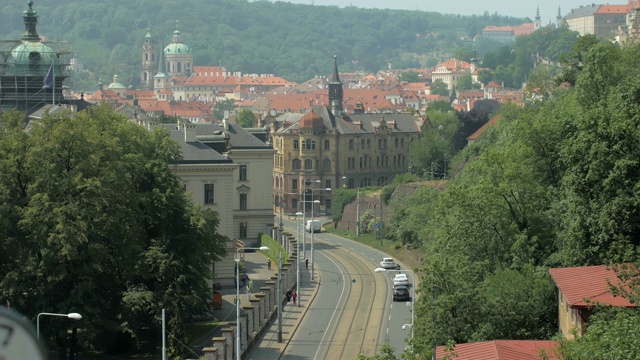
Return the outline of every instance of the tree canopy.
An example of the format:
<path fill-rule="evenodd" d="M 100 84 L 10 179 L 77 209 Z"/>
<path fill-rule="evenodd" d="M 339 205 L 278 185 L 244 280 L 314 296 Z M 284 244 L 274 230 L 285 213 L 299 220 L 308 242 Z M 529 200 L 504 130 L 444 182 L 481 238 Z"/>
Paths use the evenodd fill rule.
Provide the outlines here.
<path fill-rule="evenodd" d="M 22 128 L 22 115 L 14 112 L 6 114 L 0 120 L 0 298 L 11 301 L 11 306 L 33 320 L 41 312 L 68 313 L 78 311 L 83 317 L 78 334 L 81 344 L 103 351 L 116 352 L 134 349 L 149 351 L 143 344 L 153 344 L 159 329 L 161 309 L 167 309 L 170 331 L 180 340 L 184 340 L 184 316 L 206 313 L 210 308 L 211 291 L 207 281 L 211 278 L 211 263 L 225 254 L 226 238 L 217 233 L 217 215 L 194 205 L 169 165 L 180 158 L 179 146 L 162 130 L 150 132 L 118 115 L 106 105 L 71 115 L 67 113 L 48 116 L 30 126 L 27 134 Z M 65 347 L 67 330 L 65 322 L 53 322 L 40 332 L 51 347 Z M 182 352 L 175 339 L 170 339 L 170 349 L 175 355 Z"/>
<path fill-rule="evenodd" d="M 435 345 L 502 339 L 551 339 L 557 332 L 557 290 L 548 273 L 550 267 L 637 263 L 640 232 L 636 218 L 639 211 L 640 151 L 637 120 L 640 116 L 640 84 L 637 67 L 632 63 L 640 51 L 637 45 L 621 46 L 605 42 L 591 42 L 587 39 L 579 42 L 572 57 L 581 59 L 572 66 L 567 66 L 559 77 L 573 78 L 575 86 L 558 92 L 550 74 L 538 74 L 540 87 L 546 89 L 538 101 L 528 103 L 526 107 L 502 106 L 497 123 L 488 129 L 472 144 L 461 147 L 464 135 L 479 128 L 496 109 L 487 103 L 481 114 L 459 113 L 455 122 L 451 119 L 440 124 L 452 124 L 453 134 L 437 124 L 441 119 L 431 113 L 420 138 L 412 146 L 412 172 L 427 179 L 433 178 L 425 165 L 447 149 L 452 156 L 451 167 L 459 169 L 443 190 L 431 182 L 413 194 L 392 198 L 390 206 L 396 211 L 386 234 L 391 240 L 422 246 L 425 254 L 420 270 L 422 274 L 416 310 L 415 353 L 428 357 Z M 624 334 L 636 325 L 640 315 L 635 311 L 604 309 L 594 317 L 586 336 L 575 342 L 561 341 L 560 357 L 565 359 L 614 358 L 634 358 L 640 354 L 635 340 Z M 637 301 L 638 281 L 630 284 L 633 291 L 620 293 Z"/>

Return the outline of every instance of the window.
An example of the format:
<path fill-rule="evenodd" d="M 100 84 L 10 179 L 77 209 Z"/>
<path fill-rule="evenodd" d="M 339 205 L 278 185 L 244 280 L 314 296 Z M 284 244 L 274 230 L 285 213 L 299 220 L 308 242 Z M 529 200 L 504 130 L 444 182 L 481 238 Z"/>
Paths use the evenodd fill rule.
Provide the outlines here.
<path fill-rule="evenodd" d="M 367 139 L 367 148 L 370 149 L 371 149 L 371 139 Z"/>
<path fill-rule="evenodd" d="M 305 170 L 312 170 L 313 168 L 313 164 L 312 160 L 308 159 L 306 161 L 305 159 L 304 167 L 305 165 Z"/>
<path fill-rule="evenodd" d="M 247 229 L 248 227 L 246 222 L 241 222 L 239 225 L 239 236 L 242 240 L 242 238 L 247 238 L 248 236 L 247 232 L 248 233 Z"/>
<path fill-rule="evenodd" d="M 214 194 L 214 184 L 204 184 L 204 204 L 214 204 L 214 199 L 215 201 Z"/>
<path fill-rule="evenodd" d="M 299 140 L 294 140 L 293 143 L 293 148 L 297 150 L 298 148 L 299 150 Z"/>
<path fill-rule="evenodd" d="M 329 140 L 325 140 L 324 143 L 324 149 L 326 150 L 330 150 L 330 142 Z"/>
<path fill-rule="evenodd" d="M 330 189 L 331 187 L 331 180 L 326 180 L 325 183 L 325 187 Z"/>
<path fill-rule="evenodd" d="M 294 159 L 292 165 L 292 166 L 294 170 L 300 170 L 301 166 L 301 160 L 299 159 Z"/>
<path fill-rule="evenodd" d="M 323 168 L 322 170 L 326 172 L 331 170 L 331 160 L 329 159 L 324 159 L 323 162 Z"/>
<path fill-rule="evenodd" d="M 247 179 L 247 165 L 240 165 L 239 170 L 239 180 L 242 181 L 246 181 Z"/>
<path fill-rule="evenodd" d="M 395 140 L 395 148 L 398 148 L 399 144 L 399 140 L 397 137 Z"/>
<path fill-rule="evenodd" d="M 361 140 L 360 148 L 363 149 L 365 148 L 365 141 L 366 140 L 362 139 Z"/>
<path fill-rule="evenodd" d="M 247 194 L 245 193 L 239 194 L 240 196 L 240 210 L 247 210 Z"/>
<path fill-rule="evenodd" d="M 292 190 L 298 190 L 298 180 L 296 179 L 292 179 Z"/>
<path fill-rule="evenodd" d="M 353 150 L 354 148 L 354 142 L 353 140 L 349 140 L 348 146 L 349 148 L 349 150 Z"/>

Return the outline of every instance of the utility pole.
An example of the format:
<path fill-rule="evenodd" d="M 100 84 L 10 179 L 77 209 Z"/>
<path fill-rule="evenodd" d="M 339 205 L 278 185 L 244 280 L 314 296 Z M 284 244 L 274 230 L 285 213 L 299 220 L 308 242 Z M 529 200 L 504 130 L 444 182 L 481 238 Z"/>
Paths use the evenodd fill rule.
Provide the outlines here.
<path fill-rule="evenodd" d="M 377 232 L 378 224 L 376 218 L 376 195 L 373 195 L 373 202 L 374 226 L 374 242 L 378 241 L 377 240 Z"/>
<path fill-rule="evenodd" d="M 357 204 L 356 205 L 356 237 L 359 237 L 360 229 L 360 222 L 359 215 L 360 207 L 359 190 L 357 190 L 357 195 L 356 200 Z"/>
<path fill-rule="evenodd" d="M 283 200 L 281 197 L 279 206 L 280 210 L 279 218 L 280 218 L 279 226 L 278 230 L 279 234 L 278 259 L 278 274 L 277 278 L 278 284 L 277 288 L 278 296 L 277 294 L 278 302 L 278 332 L 277 339 L 279 343 L 282 343 L 282 285 L 282 255 L 281 248 L 284 243 L 283 236 L 283 229 L 282 208 L 282 204 Z"/>

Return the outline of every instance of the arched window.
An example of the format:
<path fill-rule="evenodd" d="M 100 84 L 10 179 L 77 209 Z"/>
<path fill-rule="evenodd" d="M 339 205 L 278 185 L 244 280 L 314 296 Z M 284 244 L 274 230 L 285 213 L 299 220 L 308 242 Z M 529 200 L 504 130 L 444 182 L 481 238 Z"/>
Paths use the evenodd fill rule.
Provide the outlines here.
<path fill-rule="evenodd" d="M 377 186 L 382 186 L 386 183 L 387 179 L 385 176 L 382 176 L 377 179 Z"/>
<path fill-rule="evenodd" d="M 312 170 L 313 168 L 313 161 L 309 159 L 307 159 L 306 161 L 305 159 L 304 167 L 305 165 L 305 170 Z"/>
<path fill-rule="evenodd" d="M 293 159 L 292 166 L 294 171 L 295 170 L 300 170 L 301 166 L 301 162 L 300 159 Z"/>
<path fill-rule="evenodd" d="M 348 188 L 353 189 L 355 186 L 355 179 L 351 178 L 349 178 L 347 182 L 347 186 Z"/>
<path fill-rule="evenodd" d="M 29 70 L 35 71 L 40 70 L 41 57 L 40 53 L 36 52 L 33 52 L 29 53 Z"/>
<path fill-rule="evenodd" d="M 143 74 L 143 81 L 146 81 L 144 82 L 148 81 L 148 72 L 145 71 Z"/>
<path fill-rule="evenodd" d="M 177 64 L 177 72 L 179 73 L 183 70 L 180 68 L 182 68 L 181 64 L 182 65 L 179 61 Z"/>
<path fill-rule="evenodd" d="M 330 171 L 331 169 L 331 160 L 329 159 L 324 159 L 323 162 L 323 171 Z"/>
<path fill-rule="evenodd" d="M 151 55 L 151 60 L 152 62 L 155 61 L 155 55 L 153 52 Z"/>
<path fill-rule="evenodd" d="M 279 177 L 276 177 L 275 180 L 275 188 L 279 188 Z"/>
<path fill-rule="evenodd" d="M 145 61 L 148 61 L 149 59 L 149 54 L 147 53 L 145 53 Z"/>
<path fill-rule="evenodd" d="M 371 186 L 371 180 L 368 178 L 362 178 L 360 182 L 360 187 L 366 187 Z"/>

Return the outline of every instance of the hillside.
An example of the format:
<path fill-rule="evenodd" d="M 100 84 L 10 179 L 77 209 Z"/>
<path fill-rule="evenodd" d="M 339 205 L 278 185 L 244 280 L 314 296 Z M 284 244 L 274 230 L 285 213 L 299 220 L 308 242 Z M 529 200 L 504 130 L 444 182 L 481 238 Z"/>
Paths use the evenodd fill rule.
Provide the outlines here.
<path fill-rule="evenodd" d="M 459 16 L 417 11 L 365 9 L 354 7 L 317 6 L 265 1 L 249 2 L 245 0 L 169 0 L 158 2 L 147 0 L 114 0 L 107 2 L 96 0 L 51 0 L 35 2 L 34 8 L 39 14 L 38 32 L 49 40 L 68 41 L 82 64 L 93 73 L 92 78 L 109 79 L 116 72 L 123 78 L 139 75 L 140 49 L 148 25 L 156 41 L 168 43 L 177 21 L 185 43 L 194 50 L 195 65 L 221 65 L 232 71 L 247 73 L 272 73 L 294 81 L 302 81 L 317 75 L 325 75 L 329 71 L 333 53 L 338 53 L 342 70 L 376 71 L 391 65 L 395 68 L 432 65 L 462 45 L 461 37 L 477 35 L 485 25 L 518 25 L 526 20 L 495 15 L 477 16 Z M 0 14 L 0 37 L 4 39 L 14 39 L 20 36 L 24 28 L 21 15 L 26 8 L 25 2 L 10 2 L 2 7 Z"/>

